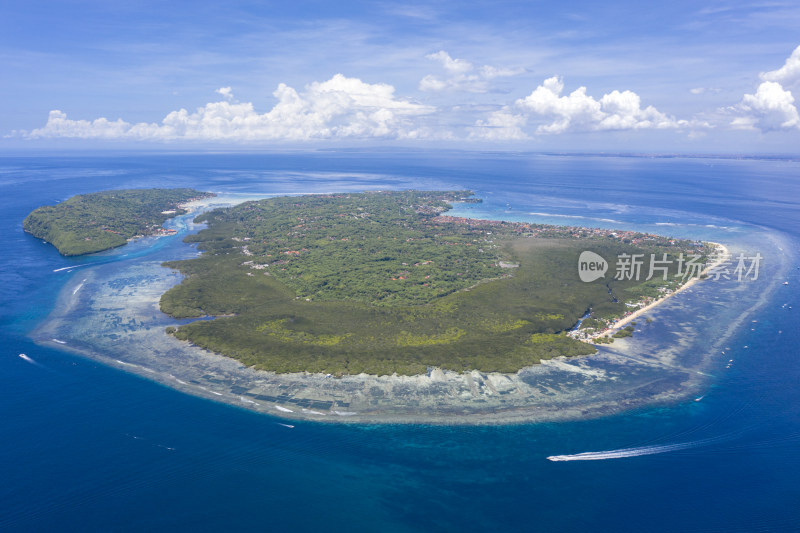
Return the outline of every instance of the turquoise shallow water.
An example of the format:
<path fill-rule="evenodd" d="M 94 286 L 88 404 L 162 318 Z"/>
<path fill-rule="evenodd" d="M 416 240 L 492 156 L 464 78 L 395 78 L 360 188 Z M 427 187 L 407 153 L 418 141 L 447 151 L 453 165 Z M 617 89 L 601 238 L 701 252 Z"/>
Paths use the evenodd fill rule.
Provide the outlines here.
<path fill-rule="evenodd" d="M 323 153 L 282 155 L 137 155 L 0 159 L 0 245 L 4 251 L 0 265 L 0 476 L 0 528 L 7 530 L 169 530 L 180 528 L 203 530 L 252 529 L 270 531 L 433 531 L 505 529 L 515 531 L 791 531 L 800 528 L 797 449 L 800 442 L 798 390 L 800 333 L 795 315 L 799 311 L 800 163 L 783 160 L 663 159 L 472 154 L 430 154 Z M 392 426 L 295 424 L 293 430 L 280 425 L 281 420 L 196 398 L 74 355 L 32 344 L 25 335 L 48 314 L 62 285 L 80 272 L 52 271 L 79 263 L 123 261 L 153 253 L 152 245 L 131 246 L 100 256 L 69 260 L 21 231 L 21 220 L 32 208 L 80 193 L 115 187 L 147 187 L 170 185 L 242 193 L 289 193 L 392 188 L 473 188 L 485 201 L 472 214 L 555 223 L 641 229 L 697 238 L 717 238 L 784 250 L 786 286 L 779 286 L 751 322 L 735 328 L 726 357 L 717 359 L 702 400 L 656 406 L 605 418 L 576 422 L 490 427 Z M 551 462 L 547 456 L 610 451 L 593 461 Z M 730 324 L 698 321 L 695 325 L 711 341 Z M 175 245 L 164 238 L 155 247 Z"/>

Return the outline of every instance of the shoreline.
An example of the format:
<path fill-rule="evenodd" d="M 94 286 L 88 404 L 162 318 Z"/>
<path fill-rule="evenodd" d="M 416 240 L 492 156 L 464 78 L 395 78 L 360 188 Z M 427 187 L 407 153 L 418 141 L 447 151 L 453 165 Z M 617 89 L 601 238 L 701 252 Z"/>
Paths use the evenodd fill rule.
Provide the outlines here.
<path fill-rule="evenodd" d="M 646 313 L 651 311 L 674 296 L 690 288 L 705 278 L 701 278 L 713 269 L 727 261 L 731 256 L 729 249 L 724 245 L 720 243 L 711 241 L 705 241 L 715 246 L 719 252 L 715 257 L 715 261 L 707 265 L 699 275 L 690 279 L 673 291 L 637 310 L 616 320 L 606 329 L 589 336 L 585 341 L 598 345 L 592 342 L 601 337 L 612 335 Z"/>

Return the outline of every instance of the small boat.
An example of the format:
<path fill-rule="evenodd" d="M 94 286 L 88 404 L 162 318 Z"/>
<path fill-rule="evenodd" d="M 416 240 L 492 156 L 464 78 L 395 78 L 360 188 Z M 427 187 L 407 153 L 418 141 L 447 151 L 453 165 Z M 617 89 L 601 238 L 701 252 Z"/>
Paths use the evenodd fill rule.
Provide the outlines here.
<path fill-rule="evenodd" d="M 37 366 L 42 366 L 24 353 L 20 353 L 19 356 L 22 359 L 27 362 Z"/>

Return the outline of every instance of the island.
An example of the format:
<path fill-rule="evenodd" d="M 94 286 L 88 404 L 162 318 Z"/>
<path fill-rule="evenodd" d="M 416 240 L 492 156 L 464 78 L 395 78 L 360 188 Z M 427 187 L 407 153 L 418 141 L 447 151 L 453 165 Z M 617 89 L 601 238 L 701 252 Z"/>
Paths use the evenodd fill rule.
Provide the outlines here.
<path fill-rule="evenodd" d="M 417 375 L 430 373 L 430 369 L 511 373 L 553 357 L 591 355 L 596 347 L 580 338 L 589 329 L 592 341 L 611 342 L 613 337 L 601 333 L 619 317 L 676 290 L 687 281 L 679 271 L 678 256 L 692 254 L 704 262 L 714 250 L 710 244 L 634 232 L 459 218 L 445 215 L 455 202 L 475 201 L 472 191 L 390 191 L 268 198 L 210 211 L 195 219 L 209 227 L 185 239 L 204 252 L 200 257 L 163 264 L 181 272 L 184 280 L 161 296 L 161 310 L 175 318 L 201 318 L 166 330 L 176 338 L 237 360 L 251 368 L 279 373 L 314 373 L 326 375 Z M 615 278 L 613 270 L 589 283 L 578 278 L 578 256 L 588 250 L 604 258 L 641 257 L 640 276 Z M 664 274 L 644 279 L 655 259 Z"/>
<path fill-rule="evenodd" d="M 183 205 L 190 211 L 164 226 L 179 228 L 180 237 L 142 248 L 146 253 L 99 261 L 64 261 L 68 266 L 54 269 L 53 276 L 68 276 L 51 313 L 30 335 L 39 344 L 79 355 L 199 397 L 290 419 L 356 423 L 496 424 L 585 418 L 696 397 L 711 375 L 707 368 L 742 322 L 741 305 L 758 305 L 764 292 L 724 276 L 732 253 L 716 243 L 675 239 L 641 232 L 503 221 L 503 214 L 467 217 L 470 212 L 499 212 L 491 206 L 476 208 L 471 191 L 395 191 L 292 196 L 268 199 L 253 194 L 223 193 Z M 644 260 L 637 263 L 641 276 L 626 276 L 624 258 Z M 663 274 L 657 270 L 665 262 L 671 263 Z"/>
<path fill-rule="evenodd" d="M 76 256 L 98 252 L 124 245 L 131 239 L 142 236 L 170 234 L 161 225 L 168 219 L 187 212 L 181 205 L 194 200 L 212 195 L 189 188 L 162 189 L 141 189 L 114 190 L 78 195 L 56 205 L 39 207 L 28 215 L 23 222 L 23 230 L 54 245 L 63 256 Z"/>

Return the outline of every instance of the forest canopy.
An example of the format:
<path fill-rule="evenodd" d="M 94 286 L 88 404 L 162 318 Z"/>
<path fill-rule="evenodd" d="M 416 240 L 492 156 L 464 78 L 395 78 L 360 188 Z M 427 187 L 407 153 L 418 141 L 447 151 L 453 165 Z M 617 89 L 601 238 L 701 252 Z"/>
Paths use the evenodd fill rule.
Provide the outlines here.
<path fill-rule="evenodd" d="M 168 219 L 187 212 L 179 204 L 211 195 L 188 188 L 170 189 L 140 189 L 114 190 L 78 195 L 56 205 L 39 207 L 28 215 L 23 222 L 23 230 L 54 245 L 64 256 L 77 256 L 101 251 L 126 244 L 128 240 L 137 236 L 155 235 L 162 231 L 162 224 Z"/>
<path fill-rule="evenodd" d="M 662 258 L 697 250 L 697 243 L 638 233 L 457 218 L 444 215 L 454 202 L 475 201 L 470 191 L 405 191 L 336 194 L 272 198 L 211 211 L 197 218 L 209 227 L 184 239 L 206 253 L 195 259 L 165 263 L 187 277 L 161 297 L 161 310 L 177 318 L 215 316 L 214 320 L 199 320 L 170 330 L 176 337 L 236 359 L 255 368 L 279 372 L 320 372 L 336 374 L 420 374 L 433 367 L 462 371 L 470 370 L 512 372 L 551 357 L 593 354 L 596 348 L 564 335 L 590 308 L 595 319 L 624 314 L 625 304 L 679 283 L 674 267 L 665 280 L 615 280 L 612 274 L 591 284 L 580 281 L 577 269 L 579 253 L 589 249 L 607 258 L 624 254 L 644 254 L 643 271 L 648 271 L 650 253 Z"/>

